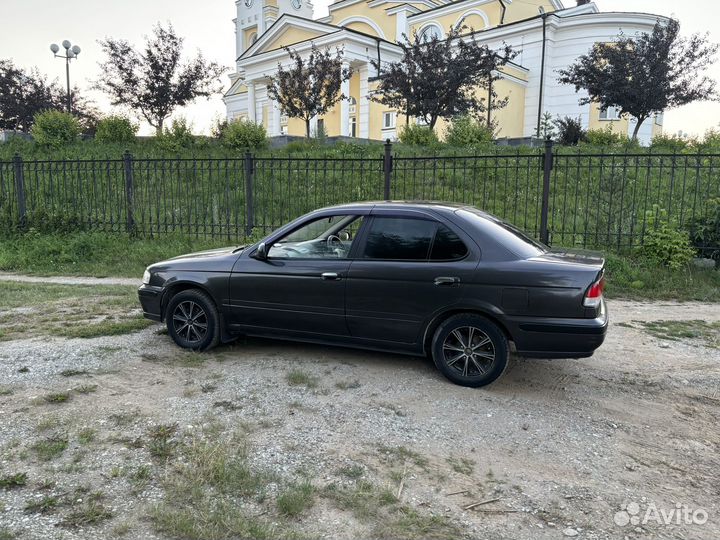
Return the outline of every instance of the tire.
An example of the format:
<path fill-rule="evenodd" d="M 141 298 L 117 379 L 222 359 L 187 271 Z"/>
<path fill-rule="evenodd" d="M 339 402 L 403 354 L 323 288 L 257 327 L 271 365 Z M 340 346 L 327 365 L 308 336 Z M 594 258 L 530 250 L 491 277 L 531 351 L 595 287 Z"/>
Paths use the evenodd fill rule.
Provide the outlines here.
<path fill-rule="evenodd" d="M 494 323 L 479 315 L 467 313 L 451 316 L 440 324 L 434 335 L 431 348 L 432 357 L 437 368 L 446 378 L 458 385 L 469 387 L 479 387 L 487 385 L 499 378 L 508 367 L 509 347 L 508 341 L 503 331 Z"/>
<path fill-rule="evenodd" d="M 188 289 L 178 293 L 171 298 L 166 311 L 166 322 L 169 334 L 178 346 L 186 349 L 199 350 L 207 350 L 218 345 L 220 338 L 220 317 L 214 302 L 205 292 L 197 289 Z"/>

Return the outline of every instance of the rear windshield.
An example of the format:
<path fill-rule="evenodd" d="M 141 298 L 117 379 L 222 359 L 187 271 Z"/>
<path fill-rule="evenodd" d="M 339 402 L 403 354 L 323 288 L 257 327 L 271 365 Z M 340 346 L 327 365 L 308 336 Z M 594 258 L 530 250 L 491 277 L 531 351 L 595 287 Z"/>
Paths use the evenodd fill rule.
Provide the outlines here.
<path fill-rule="evenodd" d="M 481 221 L 494 223 L 497 227 L 493 233 L 495 240 L 516 255 L 523 258 L 528 258 L 540 255 L 546 252 L 549 248 L 540 242 L 533 239 L 516 227 L 496 217 L 472 207 L 466 207 L 457 210 L 456 213 L 463 218 L 473 222 L 477 222 Z"/>

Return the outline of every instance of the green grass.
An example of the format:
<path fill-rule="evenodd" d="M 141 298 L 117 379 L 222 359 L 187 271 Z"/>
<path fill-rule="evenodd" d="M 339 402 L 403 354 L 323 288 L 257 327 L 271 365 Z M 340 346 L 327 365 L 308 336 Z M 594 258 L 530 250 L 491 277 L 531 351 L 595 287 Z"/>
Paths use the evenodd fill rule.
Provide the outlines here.
<path fill-rule="evenodd" d="M 606 293 L 609 298 L 623 298 L 641 300 L 670 300 L 720 302 L 720 271 L 698 268 L 693 266 L 677 271 L 673 271 L 667 268 L 654 265 L 640 258 L 609 255 L 607 258 Z"/>
<path fill-rule="evenodd" d="M 50 393 L 43 396 L 43 400 L 48 403 L 55 404 L 59 404 L 67 402 L 71 399 L 71 394 L 68 392 L 57 392 L 55 393 Z"/>
<path fill-rule="evenodd" d="M 137 278 L 139 284 L 145 267 L 158 261 L 189 252 L 244 243 L 240 240 L 204 240 L 166 235 L 159 239 L 144 239 L 132 238 L 125 234 L 117 234 L 76 232 L 64 234 L 27 234 L 9 237 L 0 237 L 0 270 L 13 272 L 46 275 L 78 275 L 102 277 L 117 276 Z"/>
<path fill-rule="evenodd" d="M 120 335 L 133 333 L 151 326 L 153 322 L 143 318 L 132 319 L 117 321 L 102 321 L 98 323 L 92 323 L 82 326 L 69 327 L 56 331 L 60 336 L 71 338 L 94 338 L 98 337 Z"/>
<path fill-rule="evenodd" d="M 132 333 L 153 324 L 138 313 L 139 307 L 136 288 L 131 286 L 117 286 L 107 285 L 97 286 L 32 283 L 20 283 L 0 281 L 0 294 L 4 299 L 4 304 L 9 309 L 23 307 L 24 311 L 10 311 L 0 312 L 1 340 L 8 340 L 37 335 L 55 335 L 72 338 L 87 338 Z M 88 374 L 86 370 L 66 369 L 59 374 L 64 377 L 74 377 Z"/>
<path fill-rule="evenodd" d="M 290 486 L 282 493 L 278 497 L 276 502 L 278 510 L 282 515 L 294 518 L 299 516 L 308 509 L 312 507 L 314 503 L 315 494 L 315 490 L 310 482 L 306 481 L 299 484 L 294 484 Z"/>
<path fill-rule="evenodd" d="M 119 302 L 121 306 L 138 307 L 136 288 L 124 286 L 90 285 L 72 285 L 33 283 L 24 283 L 0 281 L 0 294 L 3 299 L 3 309 L 35 307 L 42 307 L 54 302 L 62 301 L 66 305 L 72 305 L 79 299 L 91 297 L 100 300 L 104 299 L 115 304 Z M 78 375 L 82 373 L 67 371 L 71 374 L 60 373 L 64 376 Z M 0 241 L 0 252 L 3 245 Z"/>
<path fill-rule="evenodd" d="M 48 513 L 54 511 L 60 502 L 59 498 L 55 496 L 45 496 L 39 499 L 34 499 L 27 502 L 24 508 L 25 512 L 32 513 Z"/>
<path fill-rule="evenodd" d="M 0 488 L 5 489 L 10 489 L 25 486 L 27 482 L 27 473 L 16 473 L 7 475 L 0 477 Z"/>
<path fill-rule="evenodd" d="M 231 538 L 251 538 L 255 539 L 294 538 L 291 528 L 272 523 L 256 513 L 247 511 L 239 502 L 244 498 L 263 501 L 267 484 L 275 479 L 252 469 L 248 462 L 248 448 L 245 440 L 240 434 L 227 438 L 209 440 L 199 436 L 191 439 L 178 447 L 179 458 L 175 466 L 164 475 L 162 485 L 165 494 L 163 501 L 153 507 L 149 515 L 156 532 L 172 537 L 193 540 L 223 540 Z"/>
<path fill-rule="evenodd" d="M 287 381 L 290 386 L 303 386 L 307 388 L 313 388 L 317 387 L 318 383 L 318 378 L 305 372 L 301 370 L 293 370 L 288 373 L 286 377 Z"/>
<path fill-rule="evenodd" d="M 62 436 L 53 436 L 36 442 L 30 447 L 40 461 L 50 461 L 62 455 L 68 445 L 68 442 L 66 438 Z"/>
<path fill-rule="evenodd" d="M 465 475 L 471 475 L 474 471 L 475 461 L 467 458 L 461 457 L 459 458 L 452 456 L 447 458 L 447 462 L 455 472 Z"/>
<path fill-rule="evenodd" d="M 678 321 L 668 320 L 658 320 L 660 321 L 642 322 L 638 322 L 644 329 L 647 332 L 655 337 L 667 340 L 678 341 L 689 339 L 701 341 L 706 346 L 715 348 L 720 347 L 720 322 L 713 322 L 709 323 L 702 320 L 682 320 Z"/>

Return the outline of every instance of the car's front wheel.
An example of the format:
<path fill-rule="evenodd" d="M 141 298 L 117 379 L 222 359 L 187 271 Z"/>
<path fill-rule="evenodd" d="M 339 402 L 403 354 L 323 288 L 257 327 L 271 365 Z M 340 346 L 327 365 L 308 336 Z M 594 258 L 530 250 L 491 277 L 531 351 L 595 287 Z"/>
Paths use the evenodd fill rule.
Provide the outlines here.
<path fill-rule="evenodd" d="M 210 297 L 202 291 L 195 289 L 181 291 L 173 296 L 168 305 L 166 315 L 166 322 L 169 334 L 179 347 L 195 350 L 204 350 L 212 348 L 219 342 L 220 334 L 220 318 L 216 306 Z"/>
<path fill-rule="evenodd" d="M 432 344 L 432 356 L 436 366 L 449 380 L 459 385 L 471 387 L 480 387 L 491 383 L 503 374 L 508 364 L 509 347 L 507 338 L 501 329 L 495 324 L 482 316 L 468 313 L 455 315 L 442 322 L 435 332 Z"/>

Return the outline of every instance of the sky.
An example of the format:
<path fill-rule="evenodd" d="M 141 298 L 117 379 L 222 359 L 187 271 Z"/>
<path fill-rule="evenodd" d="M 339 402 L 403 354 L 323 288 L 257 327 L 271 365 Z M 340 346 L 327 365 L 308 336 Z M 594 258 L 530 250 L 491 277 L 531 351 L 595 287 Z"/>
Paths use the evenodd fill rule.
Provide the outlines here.
<path fill-rule="evenodd" d="M 0 58 L 10 58 L 19 66 L 26 69 L 36 66 L 50 77 L 65 84 L 64 60 L 54 58 L 49 48 L 51 43 L 60 43 L 66 39 L 81 47 L 82 53 L 71 65 L 71 84 L 79 86 L 105 113 L 113 110 L 107 98 L 100 92 L 89 90 L 93 81 L 103 76 L 97 64 L 103 59 L 97 40 L 110 36 L 125 39 L 139 46 L 157 22 L 171 22 L 180 36 L 185 38 L 185 52 L 191 54 L 200 49 L 205 56 L 227 67 L 229 72 L 235 61 L 233 17 L 236 9 L 233 0 L 77 0 L 63 2 L 56 0 L 0 0 L 0 12 L 3 30 L 0 34 Z M 720 1 L 708 0 L 595 0 L 601 11 L 641 11 L 676 17 L 681 21 L 681 33 L 708 32 L 712 41 L 720 44 Z M 675 134 L 681 131 L 690 135 L 702 135 L 707 129 L 720 127 L 720 103 L 695 103 L 666 113 L 665 132 Z M 208 100 L 203 100 L 176 112 L 190 121 L 196 133 L 208 133 L 211 127 L 224 113 L 224 105 L 219 95 Z M 315 18 L 327 15 L 327 6 L 331 0 L 314 0 Z M 709 75 L 720 82 L 720 58 Z M 146 124 L 141 126 L 140 134 L 149 134 L 153 130 Z M 563 0 L 566 7 L 574 6 L 575 0 Z"/>

